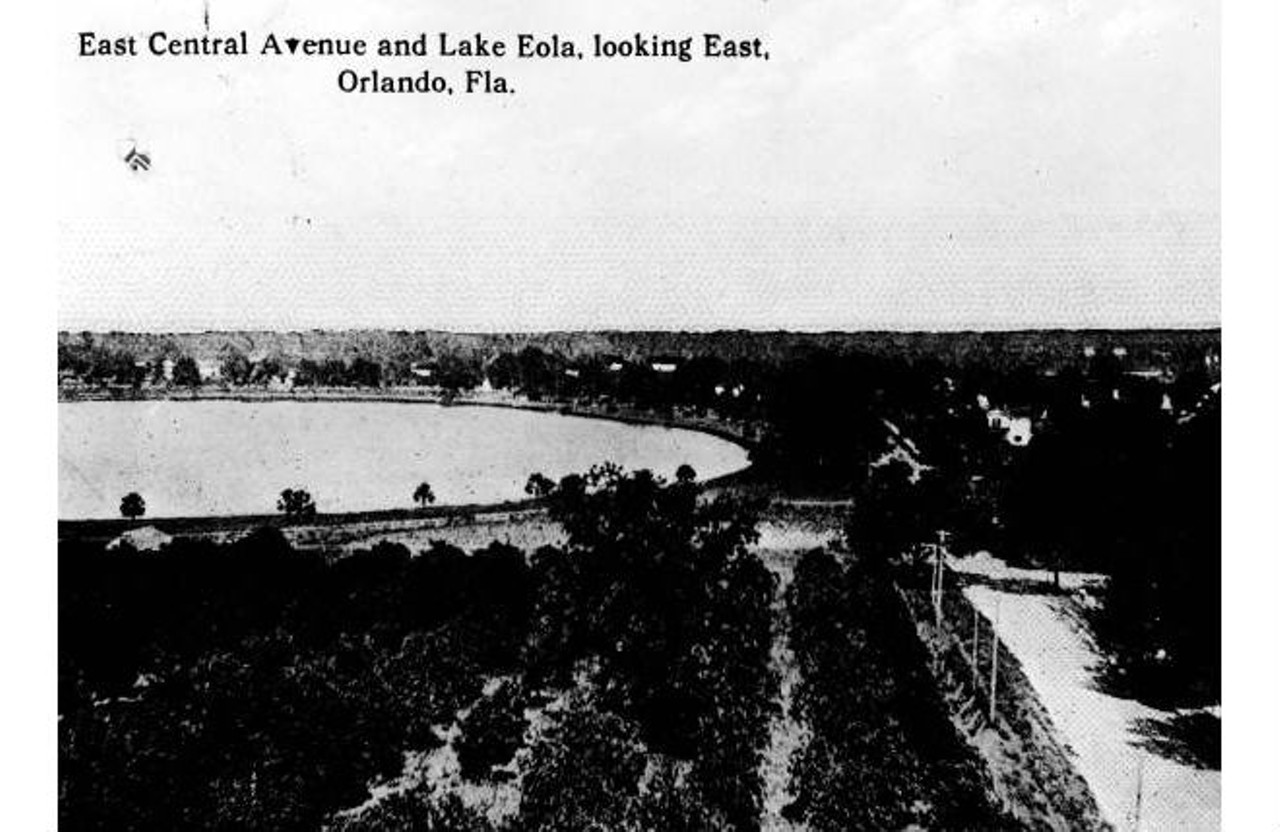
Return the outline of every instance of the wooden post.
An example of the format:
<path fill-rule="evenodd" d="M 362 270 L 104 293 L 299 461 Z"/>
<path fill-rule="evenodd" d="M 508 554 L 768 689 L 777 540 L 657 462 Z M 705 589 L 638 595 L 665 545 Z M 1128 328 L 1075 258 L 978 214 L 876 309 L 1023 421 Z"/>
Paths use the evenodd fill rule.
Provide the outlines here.
<path fill-rule="evenodd" d="M 998 632 L 998 624 L 1000 616 L 999 597 L 997 595 L 997 602 L 995 620 L 992 627 L 992 648 L 989 702 L 989 721 L 994 723 L 996 712 L 996 699 L 998 664 L 999 649 Z"/>

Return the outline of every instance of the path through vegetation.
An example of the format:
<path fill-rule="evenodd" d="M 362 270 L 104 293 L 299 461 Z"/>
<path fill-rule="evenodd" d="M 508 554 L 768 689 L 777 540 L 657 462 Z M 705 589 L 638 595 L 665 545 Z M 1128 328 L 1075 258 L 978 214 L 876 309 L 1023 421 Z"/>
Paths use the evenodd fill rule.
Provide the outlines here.
<path fill-rule="evenodd" d="M 793 799 L 791 768 L 794 757 L 810 740 L 809 727 L 798 719 L 793 704 L 793 696 L 801 675 L 790 642 L 790 623 L 786 599 L 794 574 L 795 563 L 805 550 L 832 544 L 836 532 L 792 523 L 783 524 L 765 523 L 760 526 L 761 537 L 757 545 L 761 559 L 777 579 L 772 606 L 773 624 L 773 642 L 770 653 L 771 670 L 779 680 L 777 710 L 770 723 L 770 740 L 761 765 L 761 781 L 764 789 L 761 832 L 789 832 L 806 828 L 785 818 L 782 811 Z"/>

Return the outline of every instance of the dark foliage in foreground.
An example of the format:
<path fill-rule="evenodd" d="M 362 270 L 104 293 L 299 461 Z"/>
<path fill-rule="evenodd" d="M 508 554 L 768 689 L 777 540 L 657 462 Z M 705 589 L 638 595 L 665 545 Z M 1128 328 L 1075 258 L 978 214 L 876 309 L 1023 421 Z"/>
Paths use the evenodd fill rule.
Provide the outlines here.
<path fill-rule="evenodd" d="M 573 829 L 616 820 L 624 829 L 753 829 L 759 814 L 758 763 L 767 735 L 773 681 L 768 671 L 770 575 L 745 546 L 754 533 L 754 515 L 735 504 L 699 505 L 691 477 L 669 486 L 644 472 L 628 475 L 606 466 L 558 485 L 550 499 L 571 540 L 566 549 L 539 551 L 530 567 L 521 551 L 497 543 L 470 555 L 441 543 L 416 556 L 389 543 L 330 562 L 293 550 L 277 530 L 263 530 L 229 546 L 179 541 L 152 555 L 65 544 L 60 553 L 60 815 L 63 829 L 315 828 L 330 819 L 341 828 L 484 828 L 488 821 L 456 801 L 411 791 L 357 817 L 333 814 L 364 802 L 370 781 L 399 774 L 403 753 L 440 745 L 434 726 L 450 724 L 464 712 L 455 746 L 465 779 L 498 780 L 524 741 L 526 692 L 574 686 L 575 671 L 592 666 L 590 687 L 529 752 L 520 828 Z M 487 697 L 481 691 L 494 675 L 509 678 Z"/>
<path fill-rule="evenodd" d="M 424 832 L 489 832 L 493 827 L 481 813 L 464 805 L 460 798 L 452 794 L 438 797 L 416 793 L 392 794 L 363 812 L 335 817 L 326 828 L 332 832 L 390 832 L 394 830 L 420 830 Z"/>
<path fill-rule="evenodd" d="M 929 674 L 926 655 L 884 571 L 873 565 L 843 566 L 826 552 L 814 551 L 800 560 L 788 599 L 793 625 L 793 642 L 803 679 L 796 693 L 796 703 L 814 734 L 792 765 L 797 799 L 785 812 L 816 830 L 903 829 L 914 823 L 929 829 L 986 831 L 1018 827 L 1000 813 L 985 790 L 985 777 L 979 760 L 957 734 Z"/>
<path fill-rule="evenodd" d="M 1126 478 L 1123 516 L 1108 527 L 1119 551 L 1113 561 L 1105 601 L 1092 622 L 1101 644 L 1114 657 L 1103 678 L 1103 683 L 1161 705 L 1201 705 L 1221 702 L 1221 416 L 1216 400 L 1195 419 L 1157 433 L 1153 459 L 1129 462 L 1112 473 Z"/>
<path fill-rule="evenodd" d="M 575 661 L 587 655 L 598 662 L 601 707 L 634 722 L 647 749 L 692 763 L 689 785 L 696 797 L 738 829 L 753 829 L 759 815 L 760 787 L 757 768 L 766 741 L 774 681 L 768 670 L 772 576 L 745 545 L 755 539 L 753 512 L 733 502 L 699 504 L 695 485 L 687 479 L 668 486 L 643 471 L 628 476 L 606 465 L 583 477 L 567 477 L 551 497 L 552 515 L 565 527 L 570 543 L 564 552 L 544 551 L 534 560 L 540 588 L 528 658 L 534 678 L 565 678 Z"/>
<path fill-rule="evenodd" d="M 493 768 L 510 763 L 516 751 L 522 746 L 526 722 L 522 713 L 523 699 L 518 684 L 507 682 L 500 685 L 494 693 L 478 701 L 461 724 L 462 734 L 455 744 L 462 778 L 473 781 L 489 779 L 493 776 Z"/>
<path fill-rule="evenodd" d="M 450 722 L 457 710 L 478 696 L 486 672 L 511 670 L 525 636 L 529 585 L 520 552 L 496 545 L 469 557 L 445 545 L 412 559 L 403 547 L 385 546 L 331 564 L 294 552 L 277 532 L 261 532 L 228 547 L 177 543 L 158 554 L 114 553 L 63 547 L 60 566 L 60 824 L 63 829 L 314 828 L 332 811 L 364 801 L 368 780 L 398 772 L 402 751 L 438 744 L 430 725 Z"/>

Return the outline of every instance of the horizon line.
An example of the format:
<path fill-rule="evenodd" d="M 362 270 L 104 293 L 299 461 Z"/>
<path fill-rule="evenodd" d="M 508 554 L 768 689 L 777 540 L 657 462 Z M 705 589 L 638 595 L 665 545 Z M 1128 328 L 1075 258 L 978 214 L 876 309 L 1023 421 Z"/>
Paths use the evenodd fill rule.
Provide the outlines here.
<path fill-rule="evenodd" d="M 149 328 L 103 328 L 58 326 L 57 334 L 199 335 L 210 334 L 266 333 L 281 334 L 319 333 L 439 333 L 455 335 L 519 335 L 635 333 L 664 334 L 707 334 L 730 333 L 822 335 L 896 334 L 917 335 L 952 334 L 980 334 L 1120 332 L 1197 332 L 1222 331 L 1222 322 L 1189 322 L 1138 326 L 1053 324 L 1004 327 L 986 327 L 978 325 L 933 328 L 880 326 L 858 327 L 769 327 L 747 326 L 629 327 L 613 326 L 530 329 L 492 329 L 358 325 L 285 327 L 260 326 L 153 329 Z"/>

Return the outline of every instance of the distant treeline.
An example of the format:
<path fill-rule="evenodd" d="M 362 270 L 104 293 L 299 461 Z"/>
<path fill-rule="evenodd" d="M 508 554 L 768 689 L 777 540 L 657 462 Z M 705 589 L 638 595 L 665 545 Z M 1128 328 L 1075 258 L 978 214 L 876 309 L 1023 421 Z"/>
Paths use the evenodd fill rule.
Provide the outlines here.
<path fill-rule="evenodd" d="M 657 356 L 686 360 L 702 356 L 778 365 L 818 352 L 939 360 L 949 366 L 980 363 L 1001 366 L 1074 362 L 1090 345 L 1100 354 L 1122 347 L 1132 359 L 1145 364 L 1220 348 L 1219 329 L 1188 330 L 1038 330 L 995 332 L 770 332 L 731 330 L 707 332 L 663 332 L 617 331 L 524 333 L 473 333 L 373 330 L 281 332 L 257 331 L 187 333 L 59 332 L 58 346 L 74 349 L 94 345 L 111 352 L 126 352 L 144 362 L 187 354 L 202 362 L 217 362 L 228 347 L 251 357 L 273 356 L 292 366 L 306 359 L 319 363 L 329 360 L 349 362 L 360 356 L 385 366 L 446 355 L 483 363 L 502 353 L 517 353 L 530 346 L 569 362 L 609 356 L 640 363 Z"/>

